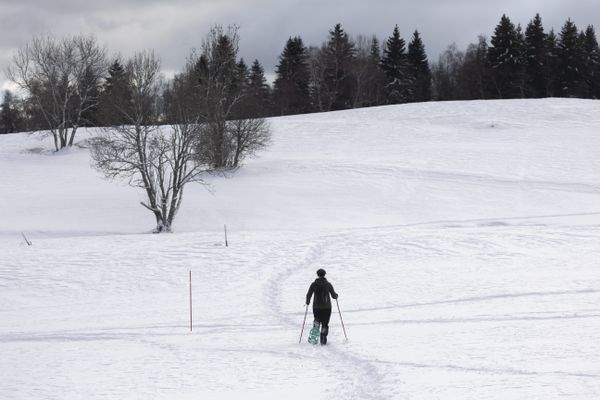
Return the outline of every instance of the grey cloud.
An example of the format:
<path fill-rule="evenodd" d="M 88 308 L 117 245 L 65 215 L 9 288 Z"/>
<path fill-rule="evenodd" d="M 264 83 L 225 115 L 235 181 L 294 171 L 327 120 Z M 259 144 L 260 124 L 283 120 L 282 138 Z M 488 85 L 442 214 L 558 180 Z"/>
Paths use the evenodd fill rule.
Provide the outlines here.
<path fill-rule="evenodd" d="M 241 41 L 241 54 L 248 63 L 258 58 L 268 72 L 273 70 L 287 37 L 301 35 L 306 44 L 319 45 L 326 40 L 327 32 L 339 21 L 350 35 L 376 35 L 383 41 L 389 36 L 395 24 L 399 25 L 403 37 L 409 39 L 415 29 L 421 31 L 430 59 L 434 60 L 453 41 L 462 49 L 481 34 L 490 35 L 504 12 L 516 23 L 527 24 L 537 11 L 542 15 L 546 29 L 553 27 L 558 31 L 568 16 L 582 28 L 589 24 L 600 25 L 600 15 L 596 0 L 454 0 L 431 0 L 411 1 L 389 0 L 329 0 L 256 0 L 252 1 L 236 0 L 203 1 L 185 0 L 106 0 L 99 2 L 89 2 L 70 0 L 42 0 L 12 1 L 0 0 L 0 69 L 3 71 L 13 51 L 28 41 L 32 35 L 52 32 L 58 36 L 75 33 L 93 33 L 110 51 L 128 56 L 136 50 L 152 48 L 161 56 L 164 70 L 173 71 L 181 69 L 191 49 L 200 46 L 202 39 L 214 24 L 235 24 L 240 27 Z"/>

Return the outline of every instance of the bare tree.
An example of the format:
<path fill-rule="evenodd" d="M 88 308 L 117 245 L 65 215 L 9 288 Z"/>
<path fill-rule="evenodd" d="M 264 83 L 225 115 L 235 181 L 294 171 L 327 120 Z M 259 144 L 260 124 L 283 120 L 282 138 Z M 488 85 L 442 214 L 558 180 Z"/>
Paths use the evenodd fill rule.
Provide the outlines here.
<path fill-rule="evenodd" d="M 183 192 L 186 184 L 193 181 L 202 182 L 202 175 L 204 168 L 195 151 L 200 132 L 200 126 L 196 120 L 190 120 L 187 92 L 175 88 L 171 93 L 173 104 L 178 107 L 178 116 L 185 120 L 170 127 L 160 127 L 156 126 L 159 111 L 156 106 L 161 86 L 160 63 L 151 51 L 136 54 L 127 64 L 126 69 L 131 98 L 127 104 L 118 105 L 124 124 L 108 128 L 92 141 L 91 154 L 95 167 L 108 178 L 127 178 L 132 186 L 144 188 L 148 201 L 140 203 L 154 214 L 156 221 L 155 233 L 170 232 L 183 198 Z"/>
<path fill-rule="evenodd" d="M 231 153 L 232 159 L 230 163 L 234 167 L 238 167 L 245 158 L 249 156 L 254 156 L 256 153 L 269 145 L 271 139 L 270 128 L 266 120 L 259 118 L 252 118 L 250 119 L 241 119 L 227 122 L 227 127 L 233 150 Z"/>
<path fill-rule="evenodd" d="M 458 77 L 460 71 L 464 63 L 464 53 L 458 49 L 455 43 L 452 43 L 439 58 L 438 62 L 432 65 L 432 84 L 434 98 L 439 101 L 453 100 L 460 99 L 462 95 Z"/>
<path fill-rule="evenodd" d="M 83 115 L 98 104 L 98 84 L 106 69 L 105 49 L 99 46 L 94 37 L 78 35 L 58 40 L 51 36 L 33 38 L 31 42 L 20 48 L 14 56 L 12 63 L 7 70 L 7 76 L 29 95 L 45 122 L 53 137 L 56 150 L 72 145 L 76 132 L 82 121 Z"/>
<path fill-rule="evenodd" d="M 312 45 L 308 50 L 309 57 L 308 58 L 308 67 L 310 78 L 309 90 L 314 109 L 320 112 L 327 111 L 326 100 L 329 96 L 326 92 L 325 79 L 325 69 L 324 50 L 324 46 L 320 48 Z"/>
<path fill-rule="evenodd" d="M 376 75 L 377 64 L 378 60 L 373 60 L 371 56 L 371 48 L 372 40 L 362 35 L 358 35 L 355 41 L 355 48 L 356 50 L 354 63 L 351 66 L 351 75 L 354 80 L 355 89 L 352 101 L 352 108 L 364 107 L 369 104 L 369 92 L 375 84 L 374 79 Z"/>

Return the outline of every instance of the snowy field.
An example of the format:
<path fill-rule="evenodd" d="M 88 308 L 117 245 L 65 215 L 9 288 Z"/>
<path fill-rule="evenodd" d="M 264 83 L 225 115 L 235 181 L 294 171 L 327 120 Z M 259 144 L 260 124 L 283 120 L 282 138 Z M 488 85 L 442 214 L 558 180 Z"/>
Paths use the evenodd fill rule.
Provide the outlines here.
<path fill-rule="evenodd" d="M 90 166 L 89 152 L 82 147 L 52 155 L 50 141 L 27 135 L 0 135 L 0 400 L 9 399 L 291 399 L 600 399 L 600 101 L 552 99 L 542 100 L 432 103 L 397 106 L 271 119 L 273 146 L 229 178 L 211 178 L 212 194 L 201 186 L 188 186 L 174 234 L 152 235 L 153 216 L 139 205 L 142 193 L 121 183 L 105 181 Z M 337 291 L 349 339 L 346 343 L 337 312 L 332 315 L 330 343 L 324 347 L 307 344 L 308 323 L 302 344 L 298 344 L 307 288 L 321 266 Z M 189 332 L 188 271 L 193 273 L 194 330 Z M 230 247 L 223 246 L 222 225 L 228 224 Z M 26 246 L 20 232 L 26 232 L 33 245 Z M 80 143 L 93 132 L 81 132 Z"/>

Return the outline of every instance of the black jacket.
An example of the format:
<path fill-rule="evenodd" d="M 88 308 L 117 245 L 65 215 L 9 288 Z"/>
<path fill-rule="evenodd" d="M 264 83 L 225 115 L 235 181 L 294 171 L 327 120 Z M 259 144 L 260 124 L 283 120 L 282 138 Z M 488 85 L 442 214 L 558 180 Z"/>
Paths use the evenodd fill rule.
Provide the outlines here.
<path fill-rule="evenodd" d="M 326 308 L 331 308 L 330 294 L 334 299 L 338 299 L 338 294 L 334 290 L 333 286 L 329 283 L 325 277 L 319 277 L 311 284 L 307 293 L 306 298 L 306 304 L 309 304 L 311 298 L 314 292 L 313 309 Z"/>

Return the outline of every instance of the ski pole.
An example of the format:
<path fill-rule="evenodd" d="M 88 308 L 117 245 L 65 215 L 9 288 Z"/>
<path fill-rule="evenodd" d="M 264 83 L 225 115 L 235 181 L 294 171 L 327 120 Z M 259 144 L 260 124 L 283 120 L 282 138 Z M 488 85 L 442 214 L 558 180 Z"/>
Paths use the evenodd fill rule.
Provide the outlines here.
<path fill-rule="evenodd" d="M 345 328 L 342 317 L 341 312 L 339 306 L 338 300 L 336 298 L 336 303 L 340 317 L 341 322 L 342 326 L 346 341 L 348 341 L 348 339 Z"/>
<path fill-rule="evenodd" d="M 190 332 L 192 332 L 193 326 L 193 312 L 192 293 L 192 272 L 190 269 L 189 274 L 189 292 L 190 308 L 189 306 L 190 312 Z"/>
<path fill-rule="evenodd" d="M 305 324 L 305 323 L 307 316 L 308 309 L 308 305 L 307 303 L 306 308 L 304 319 L 302 326 L 301 334 L 300 336 L 299 343 L 300 345 L 301 341 Z"/>

